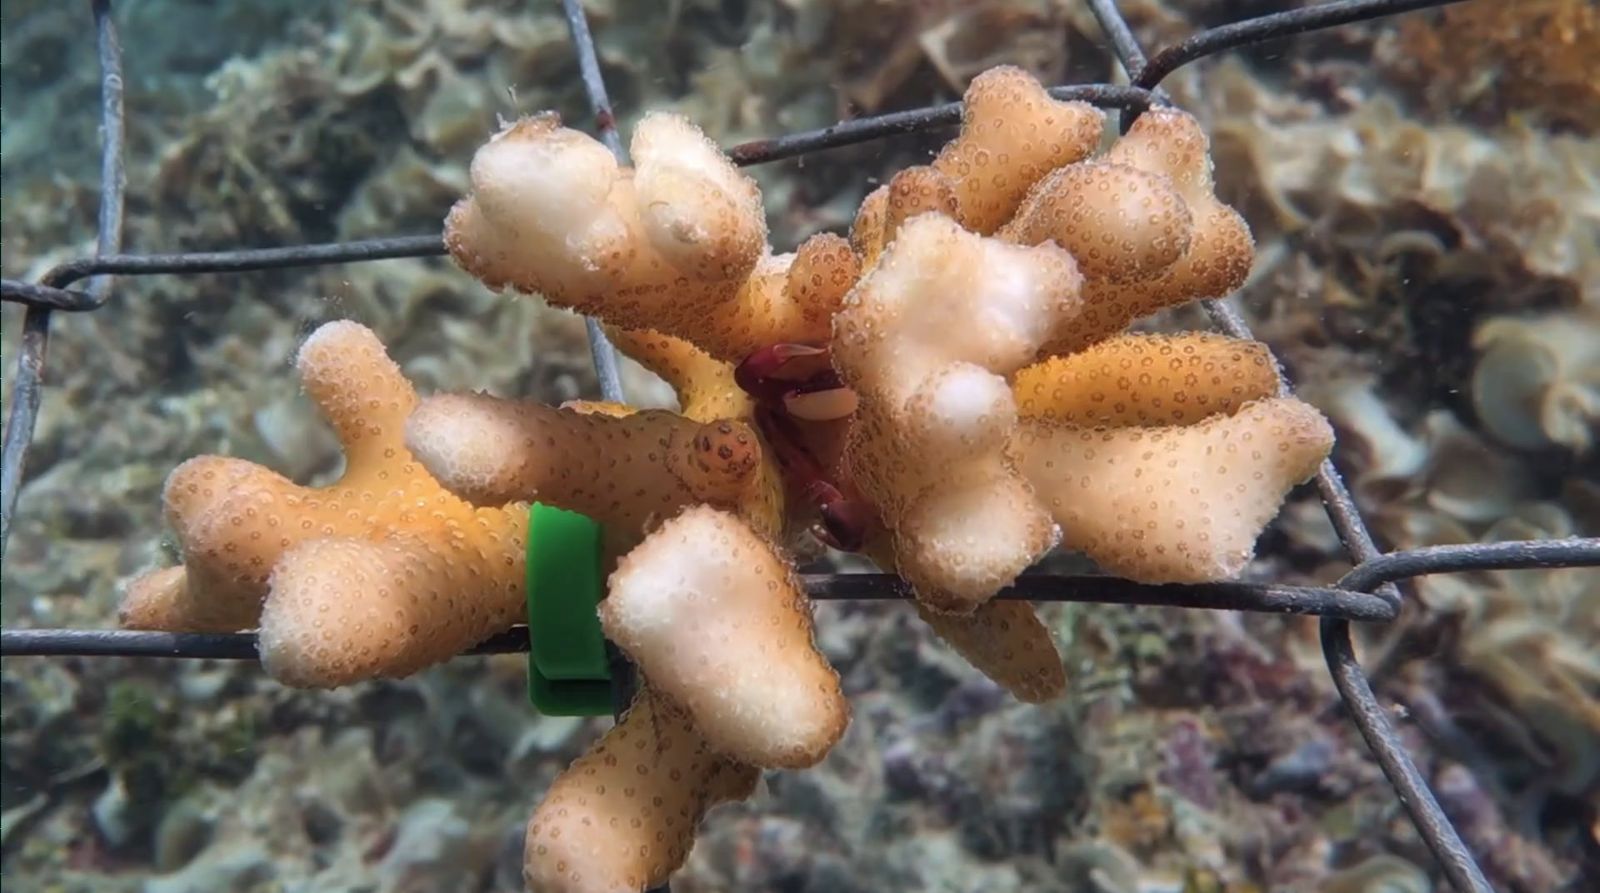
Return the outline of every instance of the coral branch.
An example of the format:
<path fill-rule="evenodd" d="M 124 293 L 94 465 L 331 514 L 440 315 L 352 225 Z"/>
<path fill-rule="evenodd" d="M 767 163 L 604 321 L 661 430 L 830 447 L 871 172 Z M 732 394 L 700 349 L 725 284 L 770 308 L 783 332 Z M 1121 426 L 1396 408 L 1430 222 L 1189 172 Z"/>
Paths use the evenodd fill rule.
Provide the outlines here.
<path fill-rule="evenodd" d="M 1085 428 L 1036 420 L 1022 422 L 1021 448 L 1023 467 L 1063 530 L 1063 546 L 1084 551 L 1109 573 L 1148 583 L 1211 581 L 1236 575 L 1250 558 L 1259 531 L 1276 512 L 1289 488 L 1308 479 L 1332 448 L 1331 425 L 1311 406 L 1292 398 L 1270 398 L 1249 403 L 1233 415 L 1215 415 L 1194 425 L 1153 428 Z"/>
<path fill-rule="evenodd" d="M 639 666 L 650 687 L 684 705 L 713 748 L 743 762 L 768 768 L 807 768 L 820 760 L 842 735 L 850 715 L 836 672 L 815 645 L 810 603 L 786 559 L 735 516 L 698 505 L 666 523 L 620 561 L 599 612 L 604 630 Z"/>
<path fill-rule="evenodd" d="M 1080 277 L 1070 255 L 1053 246 L 1023 248 L 971 234 L 940 214 L 925 214 L 909 221 L 837 315 L 831 353 L 841 378 L 861 396 L 844 462 L 849 476 L 879 508 L 894 537 L 896 564 L 924 601 L 947 611 L 970 612 L 1054 544 L 1052 525 L 1006 454 L 1017 422 L 1007 377 L 1030 361 L 1048 335 L 1078 311 Z"/>
<path fill-rule="evenodd" d="M 653 330 L 686 338 L 717 359 L 735 362 L 768 343 L 824 340 L 832 314 L 859 274 L 859 262 L 843 238 L 824 234 L 809 239 L 793 254 L 771 255 L 760 198 L 753 181 L 737 170 L 710 140 L 683 118 L 667 114 L 648 114 L 636 128 L 631 147 L 636 167 L 622 169 L 604 146 L 547 115 L 520 120 L 499 133 L 475 155 L 471 168 L 472 194 L 455 205 L 446 222 L 445 241 L 457 263 L 489 286 L 539 294 L 553 304 L 593 315 L 621 328 Z"/>
<path fill-rule="evenodd" d="M 1243 284 L 1253 259 L 1253 240 L 1241 216 L 1215 198 L 1207 138 L 1193 117 L 1176 109 L 1158 108 L 1147 111 L 1100 159 L 1056 171 L 1032 189 L 1013 220 L 1000 231 L 1000 236 L 1027 245 L 1050 239 L 1074 252 L 1086 274 L 1085 311 L 1053 335 L 1041 356 L 1071 353 L 1117 333 L 1137 318 L 1190 300 L 1222 296 Z"/>
<path fill-rule="evenodd" d="M 1056 698 L 1065 692 L 1067 679 L 1060 655 L 1048 630 L 1038 617 L 1034 606 L 1024 601 L 998 600 L 984 603 L 970 615 L 941 614 L 918 604 L 918 614 L 936 633 L 977 669 L 1023 702 L 1040 703 Z"/>
<path fill-rule="evenodd" d="M 763 452 L 752 428 L 731 419 L 701 425 L 662 409 L 620 415 L 553 407 L 533 401 L 514 401 L 477 394 L 446 394 L 423 399 L 407 424 L 407 441 L 423 465 L 448 489 L 477 504 L 496 505 L 519 500 L 542 502 L 590 516 L 604 526 L 610 547 L 624 551 L 636 544 L 649 526 L 698 503 L 734 509 L 750 495 Z"/>
<path fill-rule="evenodd" d="M 556 779 L 529 822 L 525 840 L 524 873 L 528 888 L 543 893 L 636 893 L 665 882 L 687 859 L 698 825 L 713 806 L 749 797 L 759 779 L 759 771 L 713 753 L 687 715 L 644 688 L 618 723 Z"/>
<path fill-rule="evenodd" d="M 1013 384 L 1020 415 L 1082 426 L 1143 427 L 1189 424 L 1219 413 L 1231 414 L 1245 403 L 1278 394 L 1280 379 L 1276 365 L 1265 344 L 1208 333 L 1188 333 L 1171 336 L 1132 334 L 1116 337 L 1069 356 L 1051 358 L 1020 371 Z"/>
<path fill-rule="evenodd" d="M 426 474 L 402 443 L 403 421 L 418 399 L 371 331 L 348 321 L 321 326 L 302 346 L 296 363 L 309 393 L 347 446 L 347 468 L 339 482 L 320 489 L 302 487 L 262 467 L 230 458 L 201 457 L 186 462 L 170 475 L 165 490 L 165 511 L 184 553 L 185 565 L 144 575 L 130 583 L 119 609 L 126 627 L 175 631 L 235 631 L 260 624 L 263 663 L 269 672 L 292 685 L 329 686 L 371 677 L 404 675 L 450 656 L 514 622 L 521 613 L 525 523 L 520 507 L 475 508 L 452 495 Z"/>
<path fill-rule="evenodd" d="M 511 287 L 543 295 L 551 302 L 592 314 L 606 309 L 605 317 L 625 327 L 652 327 L 654 317 L 686 324 L 732 296 L 754 268 L 765 242 L 765 222 L 756 185 L 737 171 L 695 127 L 677 116 L 653 113 L 638 124 L 632 146 L 639 168 L 623 169 L 605 147 L 588 136 L 563 127 L 554 114 L 517 120 L 477 152 L 470 167 L 473 194 L 455 205 L 446 221 L 446 244 L 457 263 L 493 288 Z"/>

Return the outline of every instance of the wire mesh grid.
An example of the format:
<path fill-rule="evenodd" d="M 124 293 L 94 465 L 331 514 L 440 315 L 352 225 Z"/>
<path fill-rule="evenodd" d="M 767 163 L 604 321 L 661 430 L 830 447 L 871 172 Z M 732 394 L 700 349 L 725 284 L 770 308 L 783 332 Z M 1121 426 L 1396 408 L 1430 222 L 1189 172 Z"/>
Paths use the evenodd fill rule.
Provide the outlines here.
<path fill-rule="evenodd" d="M 1318 616 L 1325 660 L 1347 713 L 1358 728 L 1450 885 L 1462 893 L 1487 893 L 1493 889 L 1412 761 L 1354 652 L 1350 623 L 1394 621 L 1403 604 L 1396 582 L 1423 575 L 1485 570 L 1600 566 L 1600 538 L 1441 546 L 1386 553 L 1379 551 L 1337 469 L 1325 460 L 1314 480 L 1333 526 L 1356 566 L 1331 588 L 1239 582 L 1152 586 L 1101 577 L 1025 574 L 999 598 L 1247 611 Z M 0 298 L 26 306 L 0 472 L 0 554 L 3 558 L 40 404 L 53 313 L 94 311 L 108 302 L 115 276 L 259 271 L 445 254 L 442 239 L 435 235 L 265 249 L 176 254 L 121 254 L 125 186 L 122 52 L 110 0 L 91 2 L 101 70 L 101 183 L 96 254 L 55 266 L 36 282 L 0 281 Z M 1130 83 L 1076 85 L 1052 88 L 1051 95 L 1122 110 L 1124 128 L 1146 107 L 1170 102 L 1158 84 L 1186 63 L 1241 46 L 1464 0 L 1339 0 L 1209 28 L 1147 57 L 1114 0 L 1087 0 Z M 0 631 L 0 656 L 115 656 L 251 660 L 258 657 L 253 634 L 193 634 L 111 630 L 29 629 Z M 956 102 L 843 122 L 824 129 L 747 142 L 725 149 L 735 163 L 745 166 L 956 124 L 962 107 Z M 596 129 L 602 141 L 621 160 L 626 161 L 581 0 L 561 0 Z M 887 573 L 803 576 L 807 591 L 813 599 L 897 600 L 910 595 L 903 581 Z M 625 402 L 615 352 L 596 319 L 585 322 L 599 388 L 605 400 Z M 1240 315 L 1222 299 L 1203 302 L 1214 327 L 1235 338 L 1253 337 Z M 613 703 L 618 714 L 630 702 L 636 679 L 625 659 L 612 648 Z M 526 627 L 517 627 L 477 645 L 472 654 L 519 652 L 529 649 Z"/>

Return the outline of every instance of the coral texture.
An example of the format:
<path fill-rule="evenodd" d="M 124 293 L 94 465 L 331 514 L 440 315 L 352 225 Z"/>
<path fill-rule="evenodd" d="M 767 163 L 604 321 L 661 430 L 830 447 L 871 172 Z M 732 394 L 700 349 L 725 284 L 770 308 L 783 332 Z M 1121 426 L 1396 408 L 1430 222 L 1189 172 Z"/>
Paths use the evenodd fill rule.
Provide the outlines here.
<path fill-rule="evenodd" d="M 614 410 L 581 412 L 575 407 L 557 408 L 533 401 L 513 401 L 472 394 L 440 394 L 423 399 L 407 423 L 406 441 L 424 468 L 447 488 L 480 506 L 535 501 L 586 514 L 602 524 L 615 555 L 638 542 L 646 528 L 694 504 L 736 507 L 751 494 L 761 457 L 755 433 L 742 423 L 726 420 L 701 424 L 665 410 Z"/>
<path fill-rule="evenodd" d="M 1141 427 L 1190 424 L 1217 413 L 1231 414 L 1246 402 L 1276 393 L 1281 380 L 1265 344 L 1196 331 L 1174 336 L 1131 334 L 1113 338 L 1071 355 L 1052 358 L 1022 370 L 1013 381 L 1019 413 L 1025 417 L 1082 426 Z"/>
<path fill-rule="evenodd" d="M 925 213 L 905 225 L 835 318 L 831 357 L 842 378 L 861 397 L 845 456 L 845 472 L 875 504 L 894 538 L 897 571 L 916 587 L 920 599 L 943 610 L 968 614 L 1054 545 L 1059 535 L 1008 457 L 1017 417 L 1007 377 L 1031 361 L 1050 334 L 1079 312 L 1078 288 L 1081 280 L 1071 256 L 1052 245 L 1026 249 L 971 233 L 943 215 Z"/>
<path fill-rule="evenodd" d="M 1528 450 L 1564 449 L 1581 456 L 1592 450 L 1600 423 L 1600 308 L 1550 314 L 1530 319 L 1505 316 L 1486 321 L 1473 336 L 1480 355 L 1472 380 L 1473 405 L 1483 425 L 1501 441 Z"/>
<path fill-rule="evenodd" d="M 842 238 L 824 234 L 808 239 L 795 253 L 774 256 L 766 242 L 766 223 L 758 190 L 695 126 L 677 115 L 648 115 L 637 127 L 630 147 L 636 166 L 622 169 L 607 148 L 589 136 L 563 127 L 553 114 L 521 119 L 501 131 L 473 157 L 471 195 L 453 207 L 446 225 L 446 243 L 457 262 L 489 286 L 540 294 L 551 303 L 600 317 L 622 328 L 651 329 L 686 338 L 716 358 L 737 361 L 765 345 L 819 337 L 860 267 Z"/>
<path fill-rule="evenodd" d="M 941 638 L 975 667 L 1019 700 L 1028 703 L 1040 703 L 1060 697 L 1065 691 L 1067 683 L 1065 668 L 1049 631 L 1041 621 L 1032 605 L 1019 600 L 995 600 L 984 603 L 969 615 L 945 613 L 917 605 L 918 614 Z"/>
<path fill-rule="evenodd" d="M 708 810 L 719 804 L 749 797 L 759 779 L 759 770 L 721 757 L 708 746 L 690 717 L 644 688 L 618 723 L 555 780 L 527 826 L 524 875 L 530 890 L 557 893 L 617 893 L 639 891 L 663 884 L 688 856 L 696 830 Z"/>
<path fill-rule="evenodd" d="M 523 609 L 524 517 L 518 505 L 476 508 L 439 486 L 403 445 L 403 425 L 418 399 L 371 331 L 353 323 L 330 323 L 305 341 L 296 360 L 305 387 L 345 445 L 347 466 L 341 480 L 324 488 L 304 488 L 258 465 L 220 457 L 199 457 L 177 468 L 166 482 L 166 513 L 184 554 L 183 566 L 153 572 L 130 582 L 119 612 L 126 627 L 178 631 L 233 631 L 260 626 L 262 661 L 268 672 L 286 683 L 303 686 L 332 686 L 379 676 L 403 676 L 447 658 L 515 621 Z"/>
<path fill-rule="evenodd" d="M 1098 160 L 1057 170 L 1035 187 L 999 236 L 1028 245 L 1051 239 L 1074 253 L 1085 276 L 1085 310 L 1069 327 L 1057 332 L 1043 352 L 1051 356 L 1078 350 L 1117 333 L 1138 318 L 1190 300 L 1221 297 L 1243 284 L 1254 258 L 1250 229 L 1235 210 L 1216 199 L 1207 138 L 1192 115 L 1170 108 L 1151 108 Z"/>
<path fill-rule="evenodd" d="M 1270 398 L 1250 402 L 1233 414 L 1217 414 L 1188 426 L 1094 428 L 1025 421 L 1021 433 L 1024 470 L 1064 531 L 1063 545 L 1085 552 L 1109 573 L 1150 582 L 1201 582 L 1234 577 L 1251 558 L 1257 536 L 1279 508 L 1288 489 L 1310 478 L 1333 446 L 1333 431 L 1324 417 L 1310 405 L 1292 398 Z"/>
<path fill-rule="evenodd" d="M 626 556 L 612 574 L 599 612 L 604 631 L 639 667 L 648 685 L 685 707 L 712 748 L 742 762 L 765 768 L 808 768 L 823 757 L 843 733 L 850 714 L 835 671 L 815 645 L 810 602 L 786 559 L 735 516 L 699 505 L 670 520 Z"/>
<path fill-rule="evenodd" d="M 867 197 L 852 228 L 852 239 L 869 263 L 892 241 L 901 223 L 923 211 L 943 211 L 970 231 L 989 236 L 1013 217 L 1024 199 L 1044 175 L 1090 156 L 1100 141 L 1105 115 L 1088 103 L 1055 101 L 1032 75 L 1014 66 L 997 66 L 978 75 L 964 91 L 961 133 L 943 147 L 930 165 L 907 168 Z"/>
<path fill-rule="evenodd" d="M 1443 9 L 1433 15 L 1408 18 L 1382 59 L 1398 79 L 1413 87 L 1434 110 L 1466 107 L 1496 123 L 1525 116 L 1590 134 L 1600 127 L 1600 79 L 1595 78 L 1594 63 L 1600 56 L 1600 11 L 1591 0 L 1523 0 L 1517 3 L 1475 3 Z"/>
<path fill-rule="evenodd" d="M 1235 576 L 1251 558 L 1256 537 L 1277 510 L 1289 488 L 1309 478 L 1333 446 L 1333 430 L 1319 412 L 1301 400 L 1277 397 L 1281 381 L 1264 345 L 1204 332 L 1171 336 L 1128 335 L 1030 367 L 1018 376 L 1022 468 L 1063 531 L 1063 546 L 1084 552 L 1108 572 L 1150 582 L 1198 582 Z"/>

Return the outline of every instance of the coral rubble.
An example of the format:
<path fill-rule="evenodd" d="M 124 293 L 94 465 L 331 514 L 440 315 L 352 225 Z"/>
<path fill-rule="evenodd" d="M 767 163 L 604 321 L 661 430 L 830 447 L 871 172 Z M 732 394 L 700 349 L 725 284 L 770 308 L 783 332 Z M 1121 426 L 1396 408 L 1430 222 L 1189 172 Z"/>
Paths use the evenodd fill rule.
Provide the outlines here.
<path fill-rule="evenodd" d="M 1523 117 L 1541 119 L 1560 127 L 1593 134 L 1600 125 L 1600 86 L 1592 66 L 1600 51 L 1600 11 L 1588 0 L 1525 0 L 1516 4 L 1478 3 L 1442 9 L 1433 15 L 1407 19 L 1384 54 L 1384 64 L 1436 111 L 1456 107 L 1487 116 L 1491 121 Z"/>

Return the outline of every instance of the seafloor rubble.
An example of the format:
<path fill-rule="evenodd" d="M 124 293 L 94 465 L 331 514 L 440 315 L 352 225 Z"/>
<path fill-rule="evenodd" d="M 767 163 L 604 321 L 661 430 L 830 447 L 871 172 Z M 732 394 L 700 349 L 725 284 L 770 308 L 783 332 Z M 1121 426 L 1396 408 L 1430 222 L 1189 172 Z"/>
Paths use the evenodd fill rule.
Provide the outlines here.
<path fill-rule="evenodd" d="M 1596 421 L 1600 416 L 1600 194 L 1597 147 L 1565 132 L 1573 122 L 1495 114 L 1494 91 L 1448 97 L 1459 58 L 1402 53 L 1405 69 L 1362 62 L 1462 25 L 1422 15 L 1308 37 L 1180 71 L 1167 86 L 1211 134 L 1220 194 L 1246 216 L 1260 245 L 1242 307 L 1340 433 L 1336 454 L 1386 546 L 1600 532 Z M 1309 623 L 1258 617 L 1080 606 L 1044 611 L 1067 657 L 1070 697 L 1044 708 L 1015 704 L 930 637 L 902 605 L 823 604 L 818 643 L 840 672 L 856 723 L 817 770 L 768 776 L 765 794 L 716 813 L 674 887 L 683 890 L 1431 890 L 1440 883 L 1381 775 L 1336 710 Z M 8 660 L 4 669 L 4 881 L 20 890 L 520 889 L 522 829 L 530 804 L 605 724 L 537 717 L 526 708 L 518 659 L 461 660 L 410 679 L 317 694 L 283 689 L 251 665 Z M 168 560 L 159 515 L 161 480 L 178 461 L 203 452 L 241 456 L 320 484 L 338 474 L 338 448 L 298 395 L 289 360 L 317 323 L 348 316 L 374 328 L 421 390 L 475 387 L 554 401 L 593 391 L 579 323 L 532 301 L 495 298 L 441 261 L 393 261 L 308 272 L 123 280 L 106 310 L 56 322 L 49 391 L 4 569 L 6 625 L 105 626 L 121 581 Z M 465 161 L 500 115 L 552 107 L 585 121 L 564 26 L 552 8 L 452 0 L 382 0 L 345 6 L 257 3 L 225 13 L 153 2 L 128 5 L 130 249 L 159 252 L 431 231 L 465 184 Z M 1575 571 L 1440 577 L 1417 585 L 1411 612 L 1363 651 L 1425 771 L 1502 890 L 1557 891 L 1600 869 L 1594 830 L 1600 789 L 1600 672 L 1593 660 L 1600 582 Z M 1114 70 L 1081 4 L 833 2 L 637 4 L 589 4 L 625 133 L 647 108 L 678 108 L 723 142 L 826 124 L 845 114 L 947 98 L 988 63 L 1019 62 L 1058 82 L 1104 79 Z M 88 249 L 95 198 L 92 47 L 74 16 L 7 7 L 4 270 L 19 278 Z M 845 225 L 875 173 L 899 168 L 932 141 L 900 140 L 757 170 L 777 245 Z M 1329 581 L 1346 567 L 1313 496 L 1300 494 L 1266 536 L 1250 577 Z M 1126 3 L 1147 43 L 1283 3 Z M 630 366 L 634 399 L 664 405 L 669 392 Z M 183 15 L 192 26 L 231 40 L 188 41 L 162 17 Z M 4 343 L 10 357 L 20 313 L 6 305 Z M 1189 312 L 1156 323 L 1196 325 Z"/>

